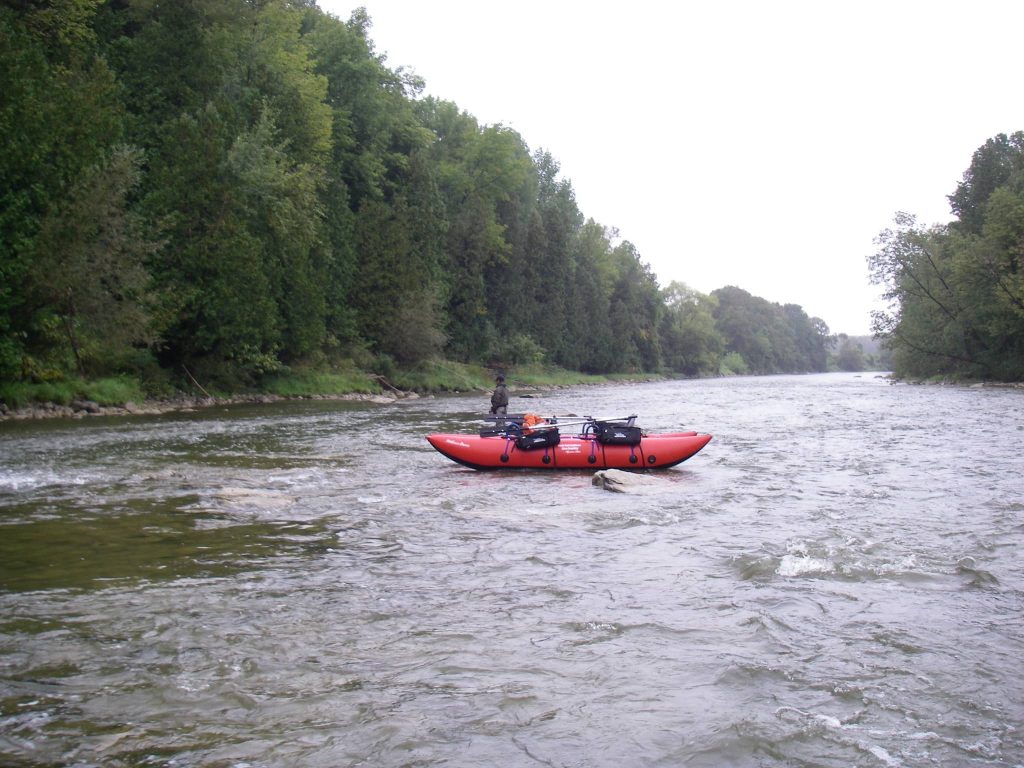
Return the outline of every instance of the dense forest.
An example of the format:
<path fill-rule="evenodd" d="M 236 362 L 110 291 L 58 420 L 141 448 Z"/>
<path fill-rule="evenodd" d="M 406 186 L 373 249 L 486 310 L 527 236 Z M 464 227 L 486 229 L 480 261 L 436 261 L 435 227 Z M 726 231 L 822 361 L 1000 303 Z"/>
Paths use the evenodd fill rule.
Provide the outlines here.
<path fill-rule="evenodd" d="M 897 214 L 894 228 L 883 231 L 877 239 L 878 251 L 868 259 L 873 282 L 883 287 L 889 308 L 873 314 L 873 330 L 891 351 L 892 369 L 896 376 L 916 378 L 952 377 L 1002 381 L 1024 381 L 1024 132 L 996 135 L 977 150 L 962 180 L 949 198 L 955 220 L 945 225 L 920 226 L 912 215 Z"/>
<path fill-rule="evenodd" d="M 424 96 L 423 81 L 401 69 L 391 70 L 370 39 L 371 19 L 360 9 L 346 22 L 321 11 L 312 0 L 4 0 L 0 5 L 0 143 L 0 381 L 44 381 L 70 377 L 133 376 L 155 388 L 187 377 L 227 389 L 255 385 L 266 375 L 301 367 L 327 370 L 344 362 L 380 372 L 436 358 L 504 367 L 541 363 L 593 373 L 656 371 L 689 376 L 826 370 L 832 339 L 823 321 L 731 286 L 704 295 L 677 282 L 662 288 L 634 245 L 578 210 L 573 189 L 551 152 L 530 149 L 516 132 L 501 125 L 483 125 L 453 103 Z M 957 240 L 1009 237 L 1009 232 L 987 232 L 976 194 L 962 203 L 982 218 L 977 230 L 955 232 Z M 1012 307 L 1017 288 L 990 286 L 1000 301 Z M 881 329 L 895 337 L 906 316 Z"/>

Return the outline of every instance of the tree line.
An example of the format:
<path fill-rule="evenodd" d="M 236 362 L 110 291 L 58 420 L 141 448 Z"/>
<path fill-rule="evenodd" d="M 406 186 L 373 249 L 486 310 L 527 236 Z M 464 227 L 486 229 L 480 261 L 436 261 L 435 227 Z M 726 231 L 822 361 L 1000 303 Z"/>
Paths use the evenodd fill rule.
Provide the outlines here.
<path fill-rule="evenodd" d="M 976 150 L 961 182 L 948 198 L 955 221 L 922 227 L 911 214 L 897 213 L 894 227 L 883 231 L 877 239 L 878 251 L 868 259 L 873 282 L 883 287 L 889 307 L 873 314 L 873 331 L 891 348 L 893 373 L 910 378 L 953 377 L 1003 381 L 1024 381 L 1024 131 L 997 135 Z"/>
<path fill-rule="evenodd" d="M 585 372 L 667 371 L 689 376 L 826 370 L 829 328 L 796 305 L 776 305 L 731 285 L 705 295 L 676 282 L 663 289 L 632 243 L 582 213 L 556 159 L 546 150 L 531 151 L 515 130 L 483 124 L 451 102 L 423 96 L 424 82 L 401 68 L 391 70 L 370 39 L 371 19 L 361 8 L 345 22 L 321 11 L 312 0 L 4 0 L 0 5 L 0 143 L 0 380 L 44 380 L 74 375 L 93 377 L 122 373 L 158 381 L 183 374 L 226 387 L 254 384 L 265 375 L 297 366 L 328 367 L 343 358 L 377 370 L 439 357 L 502 366 L 543 362 Z"/>

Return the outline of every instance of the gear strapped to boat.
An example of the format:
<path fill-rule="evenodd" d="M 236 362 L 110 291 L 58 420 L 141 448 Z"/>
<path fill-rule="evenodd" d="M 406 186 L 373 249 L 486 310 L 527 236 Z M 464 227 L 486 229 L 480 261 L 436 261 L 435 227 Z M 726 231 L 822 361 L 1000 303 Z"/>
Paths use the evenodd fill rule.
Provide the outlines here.
<path fill-rule="evenodd" d="M 475 435 L 444 433 L 427 435 L 427 439 L 435 449 L 453 461 L 475 469 L 660 469 L 674 466 L 698 453 L 713 437 L 709 434 L 692 431 L 649 433 L 634 424 L 637 417 L 549 416 L 525 413 L 483 417 L 484 421 L 494 423 Z"/>

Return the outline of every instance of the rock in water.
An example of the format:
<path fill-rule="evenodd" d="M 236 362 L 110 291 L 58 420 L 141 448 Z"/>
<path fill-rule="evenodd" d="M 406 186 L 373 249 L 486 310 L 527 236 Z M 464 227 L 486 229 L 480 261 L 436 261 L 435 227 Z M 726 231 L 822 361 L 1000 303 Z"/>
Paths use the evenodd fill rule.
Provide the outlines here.
<path fill-rule="evenodd" d="M 294 503 L 295 499 L 285 494 L 257 489 L 235 488 L 223 488 L 214 494 L 215 498 L 232 506 L 241 506 L 266 510 L 275 510 L 290 506 Z"/>
<path fill-rule="evenodd" d="M 609 469 L 596 472 L 592 480 L 593 485 L 599 486 L 606 490 L 616 492 L 628 492 L 645 489 L 662 485 L 664 481 L 649 475 L 614 469 Z"/>

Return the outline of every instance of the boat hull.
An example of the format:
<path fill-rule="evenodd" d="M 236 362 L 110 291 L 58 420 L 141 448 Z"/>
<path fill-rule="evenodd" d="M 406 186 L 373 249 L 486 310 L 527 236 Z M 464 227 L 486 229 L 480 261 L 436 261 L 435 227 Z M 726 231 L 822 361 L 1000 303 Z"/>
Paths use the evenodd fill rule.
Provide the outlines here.
<path fill-rule="evenodd" d="M 474 469 L 660 469 L 677 465 L 700 451 L 711 439 L 712 435 L 693 432 L 655 434 L 644 436 L 638 446 L 606 445 L 589 436 L 562 436 L 558 445 L 541 449 L 523 450 L 516 447 L 515 440 L 499 436 L 485 436 L 441 433 L 428 435 L 426 439 L 439 452 L 454 461 Z"/>

